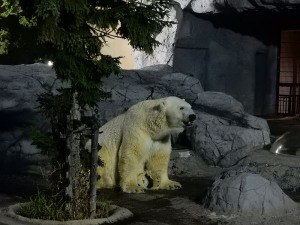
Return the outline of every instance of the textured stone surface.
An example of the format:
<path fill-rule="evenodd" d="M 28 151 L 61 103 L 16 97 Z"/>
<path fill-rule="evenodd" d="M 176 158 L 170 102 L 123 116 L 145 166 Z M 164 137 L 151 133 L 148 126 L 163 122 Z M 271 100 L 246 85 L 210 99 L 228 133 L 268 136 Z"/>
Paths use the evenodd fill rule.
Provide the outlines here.
<path fill-rule="evenodd" d="M 198 108 L 203 110 L 204 111 L 209 112 L 209 111 L 214 113 L 215 114 L 220 114 L 220 116 L 225 115 L 229 115 L 238 117 L 242 117 L 245 112 L 242 104 L 231 96 L 220 92 L 204 92 L 198 94 L 198 98 L 197 99 L 194 103 Z"/>
<path fill-rule="evenodd" d="M 190 129 L 187 133 L 195 152 L 211 165 L 226 167 L 236 164 L 240 159 L 248 155 L 254 149 L 269 143 L 269 130 L 266 121 L 245 113 L 241 104 L 230 96 L 221 93 L 209 92 L 204 92 L 198 79 L 181 73 L 172 73 L 172 67 L 160 65 L 146 68 L 142 70 L 125 71 L 119 76 L 113 75 L 104 80 L 104 87 L 111 92 L 112 97 L 98 104 L 99 112 L 104 123 L 126 110 L 132 105 L 142 100 L 159 98 L 173 95 L 184 99 L 192 104 L 197 114 L 196 126 Z M 36 99 L 37 95 L 45 90 L 54 91 L 58 84 L 54 83 L 54 71 L 42 64 L 11 66 L 0 66 L 0 77 L 2 85 L 0 103 L 2 107 L 0 111 L 2 124 L 0 136 L 0 150 L 1 170 L 13 168 L 13 164 L 20 159 L 28 169 L 28 164 L 33 165 L 41 157 L 38 150 L 31 146 L 29 135 L 30 129 L 49 129 L 48 123 L 37 112 L 35 108 L 37 106 Z M 195 168 L 200 168 L 195 157 L 189 169 L 182 169 L 186 164 L 185 160 L 178 161 L 177 174 L 181 173 L 192 174 L 200 176 L 202 172 L 197 173 Z M 19 162 L 18 166 L 23 165 Z"/>
<path fill-rule="evenodd" d="M 149 55 L 141 51 L 135 51 L 134 54 L 134 61 L 135 61 L 134 65 L 135 69 L 139 69 L 144 67 L 147 66 L 159 64 L 163 64 L 172 65 L 173 61 L 173 50 L 175 43 L 176 39 L 176 35 L 178 24 L 180 24 L 182 16 L 182 10 L 179 5 L 175 3 L 171 10 L 171 11 L 167 19 L 176 23 L 169 27 L 165 27 L 162 31 L 156 38 L 156 40 L 160 42 L 161 44 L 155 48 L 154 49 L 153 54 Z"/>
<path fill-rule="evenodd" d="M 210 177 L 214 176 L 218 174 L 222 171 L 221 168 L 208 166 L 203 160 L 203 159 L 196 155 L 193 151 L 185 149 L 181 149 L 183 150 L 173 150 L 171 154 L 171 157 L 169 165 L 169 175 L 179 177 Z"/>
<path fill-rule="evenodd" d="M 259 174 L 265 178 L 269 180 L 274 181 L 283 189 L 293 191 L 300 190 L 300 157 L 289 156 L 283 155 L 278 155 L 274 154 L 267 150 L 258 150 L 253 152 L 239 163 L 236 167 L 230 169 L 240 172 L 247 172 Z"/>
<path fill-rule="evenodd" d="M 0 110 L 11 110 L 30 109 L 37 106 L 36 97 L 37 94 L 43 91 L 55 91 L 55 72 L 49 67 L 43 64 L 34 64 L 30 65 L 24 65 L 10 66 L 0 65 L 0 74 L 1 78 L 0 91 Z M 23 91 L 26 90 L 26 92 Z"/>
<path fill-rule="evenodd" d="M 39 150 L 31 145 L 30 131 L 36 129 L 41 130 L 45 130 L 49 129 L 49 124 L 44 117 L 37 113 L 37 95 L 45 91 L 56 92 L 56 88 L 62 85 L 55 80 L 55 74 L 54 70 L 43 64 L 35 64 L 31 65 L 26 65 L 10 66 L 0 65 L 0 166 L 0 172 L 39 172 L 39 166 L 44 158 L 40 154 Z M 203 91 L 200 82 L 195 78 L 179 73 L 172 73 L 172 67 L 163 65 L 149 67 L 138 71 L 125 71 L 118 77 L 113 75 L 104 81 L 105 88 L 112 93 L 112 98 L 99 103 L 99 111 L 104 122 L 123 112 L 129 107 L 142 100 L 169 96 L 174 95 L 185 99 L 190 102 L 196 101 L 198 93 Z"/>
<path fill-rule="evenodd" d="M 48 66 L 41 64 L 35 64 L 31 65 L 7 66 L 0 65 L 0 125 L 0 171 L 5 172 L 35 172 L 39 170 L 39 166 L 43 161 L 44 157 L 40 155 L 39 150 L 32 146 L 29 134 L 32 129 L 47 129 L 48 125 L 45 119 L 38 113 L 36 108 L 38 105 L 36 101 L 38 94 L 46 90 L 55 92 L 56 83 L 54 71 Z"/>
<path fill-rule="evenodd" d="M 223 93 L 207 92 L 198 94 L 198 98 L 194 103 L 194 107 L 197 117 L 194 127 L 188 130 L 187 135 L 190 139 L 194 150 L 210 165 L 215 165 L 223 167 L 229 167 L 234 165 L 251 152 L 266 145 L 270 144 L 270 132 L 267 122 L 263 119 L 247 114 L 240 103 L 231 97 Z"/>
<path fill-rule="evenodd" d="M 152 66 L 142 70 L 124 71 L 121 76 L 111 76 L 103 81 L 106 90 L 111 91 L 112 97 L 106 101 L 99 103 L 99 111 L 103 116 L 107 120 L 124 111 L 137 102 L 148 99 L 154 99 L 169 96 L 176 96 L 182 98 L 191 103 L 197 99 L 197 94 L 203 91 L 201 84 L 198 79 L 179 73 L 174 73 L 170 72 L 169 67 L 161 66 Z"/>
<path fill-rule="evenodd" d="M 280 1 L 272 0 L 265 1 L 257 0 L 243 0 L 239 1 L 235 0 L 178 0 L 174 1 L 174 5 L 168 17 L 169 20 L 176 22 L 177 23 L 169 27 L 164 28 L 160 34 L 155 38 L 162 44 L 154 49 L 153 54 L 149 55 L 139 51 L 135 51 L 135 68 L 138 69 L 146 66 L 158 64 L 164 64 L 173 65 L 174 51 L 174 46 L 178 38 L 178 35 L 180 28 L 186 29 L 185 28 L 182 20 L 183 16 L 183 10 L 187 9 L 192 12 L 198 14 L 215 14 L 221 13 L 225 11 L 234 11 L 238 12 L 263 10 L 278 11 L 290 9 L 296 9 L 300 7 L 300 2 L 295 0 L 278 0 Z"/>
<path fill-rule="evenodd" d="M 220 8 L 230 8 L 234 9 L 238 11 L 244 11 L 249 10 L 262 9 L 276 11 L 280 11 L 286 9 L 295 9 L 300 6 L 300 2 L 296 0 L 264 0 L 266 1 L 258 0 L 238 0 L 240 1 L 232 0 L 213 0 L 214 4 Z"/>
<path fill-rule="evenodd" d="M 221 14 L 197 15 L 185 10 L 182 21 L 182 26 L 178 27 L 173 66 L 175 71 L 190 75 L 199 79 L 205 91 L 215 91 L 227 93 L 242 103 L 246 112 L 258 115 L 271 114 L 275 113 L 276 93 L 276 83 L 277 65 L 277 47 L 274 38 L 274 33 L 276 33 L 280 22 L 283 18 L 253 14 L 233 14 L 235 13 Z"/>
<path fill-rule="evenodd" d="M 220 213 L 233 214 L 239 213 L 246 214 L 251 214 L 261 216 L 263 215 L 274 216 L 284 215 L 297 208 L 297 204 L 286 195 L 275 182 L 272 182 L 256 174 L 246 173 L 237 174 L 231 172 L 222 174 L 220 178 L 216 179 L 205 200 L 205 204 L 212 210 Z"/>

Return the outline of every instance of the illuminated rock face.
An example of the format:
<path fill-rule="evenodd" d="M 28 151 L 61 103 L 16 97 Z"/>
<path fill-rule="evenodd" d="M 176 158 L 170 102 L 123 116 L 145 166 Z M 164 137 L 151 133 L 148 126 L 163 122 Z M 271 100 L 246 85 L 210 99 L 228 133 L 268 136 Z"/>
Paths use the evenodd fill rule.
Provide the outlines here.
<path fill-rule="evenodd" d="M 135 51 L 134 54 L 134 69 L 139 69 L 148 66 L 160 64 L 172 65 L 173 61 L 173 53 L 176 37 L 177 28 L 180 23 L 182 16 L 182 11 L 180 7 L 181 6 L 175 5 L 170 12 L 168 20 L 176 22 L 176 24 L 174 24 L 170 27 L 165 27 L 162 31 L 156 38 L 161 44 L 154 49 L 153 54 L 149 55 L 143 52 L 139 51 Z"/>
<path fill-rule="evenodd" d="M 138 69 L 143 67 L 152 65 L 161 64 L 173 65 L 174 55 L 174 46 L 176 42 L 179 37 L 179 33 L 180 29 L 184 28 L 183 14 L 183 10 L 187 9 L 189 11 L 200 15 L 204 15 L 221 13 L 224 11 L 234 11 L 239 12 L 261 10 L 277 11 L 284 10 L 296 9 L 300 6 L 300 2 L 295 0 L 270 0 L 266 1 L 256 0 L 239 0 L 241 1 L 233 0 L 176 0 L 168 19 L 177 23 L 169 27 L 164 28 L 162 32 L 157 36 L 157 40 L 162 44 L 154 50 L 153 55 L 147 55 L 144 53 L 139 51 L 135 51 L 134 56 L 134 68 Z M 202 33 L 205 35 L 205 32 Z"/>

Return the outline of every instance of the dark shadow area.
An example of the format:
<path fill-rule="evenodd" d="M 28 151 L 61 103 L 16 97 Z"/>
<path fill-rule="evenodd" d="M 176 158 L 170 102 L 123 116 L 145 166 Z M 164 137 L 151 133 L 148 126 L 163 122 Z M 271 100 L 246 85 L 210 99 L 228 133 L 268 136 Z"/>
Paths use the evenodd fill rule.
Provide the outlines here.
<path fill-rule="evenodd" d="M 42 191 L 47 190 L 47 186 L 49 189 L 49 186 L 47 182 L 42 176 L 31 174 L 6 174 L 0 173 L 0 193 L 2 193 L 10 195 L 14 195 L 23 197 L 27 197 L 27 198 L 33 195 L 37 194 L 38 191 Z"/>
<path fill-rule="evenodd" d="M 44 131 L 48 129 L 48 125 L 46 123 L 42 124 L 39 124 L 39 121 L 44 121 L 40 118 L 43 117 L 30 109 L 23 109 L 18 111 L 8 110 L 4 110 L 0 111 L 0 140 L 1 144 L 0 153 L 0 173 L 6 173 L 10 174 L 19 173 L 26 173 L 34 168 L 40 165 L 45 163 L 43 158 L 39 152 L 31 145 L 32 141 L 29 133 L 33 130 L 40 130 Z"/>
<path fill-rule="evenodd" d="M 238 12 L 229 8 L 225 8 L 227 9 L 222 9 L 222 13 L 210 14 L 198 14 L 191 11 L 187 9 L 186 11 L 201 19 L 206 20 L 212 22 L 215 28 L 223 28 L 231 30 L 235 32 L 243 35 L 247 35 L 255 38 L 263 42 L 267 45 L 276 45 L 279 43 L 280 31 L 282 29 L 294 29 L 299 28 L 300 24 L 300 10 L 292 10 L 280 12 L 275 12 L 268 10 L 250 11 Z"/>
<path fill-rule="evenodd" d="M 175 142 L 173 143 L 172 141 L 172 148 L 175 149 L 192 149 L 192 144 L 188 137 L 187 136 L 187 132 L 185 129 L 183 132 L 179 134 Z"/>
<path fill-rule="evenodd" d="M 267 102 L 265 98 L 266 94 L 270 93 L 269 86 L 267 85 L 269 81 L 268 82 L 267 76 L 264 75 L 267 74 L 267 57 L 265 52 L 257 52 L 255 56 L 255 84 L 254 93 L 255 91 L 254 113 L 257 115 L 264 115 L 265 113 L 265 102 Z"/>
<path fill-rule="evenodd" d="M 34 124 L 36 115 L 36 113 L 29 109 L 25 109 L 17 111 L 4 110 L 0 111 L 0 133 L 3 132 L 12 131 L 18 128 L 24 128 L 29 127 Z"/>
<path fill-rule="evenodd" d="M 252 11 L 257 11 L 268 12 L 273 11 L 288 12 L 292 10 L 290 9 L 296 10 L 300 10 L 300 6 L 295 3 L 289 3 L 289 1 L 278 0 L 264 1 L 261 2 L 265 5 L 264 6 L 257 3 L 259 1 L 253 0 L 248 0 L 248 1 L 255 9 L 252 9 Z M 216 10 L 220 12 L 233 12 L 238 13 L 237 9 L 233 8 L 229 3 L 230 1 L 237 8 L 241 9 L 243 4 L 243 3 L 247 2 L 247 1 L 243 1 L 227 0 L 220 3 L 216 2 L 213 5 Z M 272 10 L 268 9 L 268 7 L 270 7 L 274 9 Z M 239 8 L 239 2 L 241 3 Z M 274 8 L 272 7 L 276 7 L 276 9 Z M 246 10 L 247 9 L 243 10 L 246 11 Z"/>
<path fill-rule="evenodd" d="M 14 15 L 9 15 L 11 16 L 0 18 L 0 27 L 4 30 L 8 30 L 11 37 L 11 41 L 7 47 L 7 54 L 0 54 L 0 64 L 14 65 L 17 64 L 28 64 L 35 63 L 37 59 L 40 59 L 51 52 L 51 47 L 43 45 L 38 41 L 37 37 L 39 32 L 37 27 L 32 26 L 29 30 L 27 26 L 22 26 L 19 21 L 19 17 Z"/>
<path fill-rule="evenodd" d="M 300 129 L 300 117 L 288 117 L 278 116 L 274 116 L 272 117 L 265 117 L 265 119 L 267 119 L 268 124 L 270 128 L 271 134 L 272 135 L 277 137 L 283 134 L 291 129 Z"/>
<path fill-rule="evenodd" d="M 0 174 L 15 174 L 22 173 L 29 174 L 33 167 L 35 170 L 39 165 L 40 164 L 44 163 L 45 164 L 44 160 L 40 162 L 39 162 L 35 162 L 34 159 L 29 160 L 29 159 L 28 155 L 23 154 L 20 152 L 15 152 L 9 155 L 5 154 L 0 154 L 0 164 L 1 162 L 0 170 Z M 31 157 L 35 157 L 32 154 Z M 37 153 L 37 155 L 41 155 L 39 154 Z M 34 171 L 37 172 L 39 171 Z"/>

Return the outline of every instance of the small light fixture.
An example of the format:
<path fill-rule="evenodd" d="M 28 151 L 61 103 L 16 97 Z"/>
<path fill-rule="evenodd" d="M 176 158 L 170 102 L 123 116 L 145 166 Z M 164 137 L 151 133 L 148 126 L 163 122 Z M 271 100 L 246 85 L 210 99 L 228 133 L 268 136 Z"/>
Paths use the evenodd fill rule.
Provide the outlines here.
<path fill-rule="evenodd" d="M 279 154 L 281 149 L 282 149 L 283 146 L 281 145 L 279 145 L 276 150 L 275 153 L 278 154 Z"/>
<path fill-rule="evenodd" d="M 53 62 L 49 60 L 47 63 L 47 64 L 49 67 L 53 66 Z"/>

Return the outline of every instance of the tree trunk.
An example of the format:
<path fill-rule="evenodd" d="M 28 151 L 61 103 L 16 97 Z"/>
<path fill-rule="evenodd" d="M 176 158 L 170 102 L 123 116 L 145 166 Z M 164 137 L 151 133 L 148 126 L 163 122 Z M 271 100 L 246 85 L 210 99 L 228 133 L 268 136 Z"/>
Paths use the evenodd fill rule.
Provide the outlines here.
<path fill-rule="evenodd" d="M 80 157 L 80 133 L 74 133 L 74 123 L 81 120 L 80 108 L 77 102 L 77 93 L 73 93 L 73 105 L 70 111 L 70 115 L 67 118 L 67 124 L 66 139 L 67 149 L 69 150 L 69 154 L 67 157 L 67 162 L 68 168 L 66 176 L 70 184 L 66 188 L 66 195 L 70 198 L 66 206 L 66 207 L 72 218 L 76 218 L 76 207 L 77 209 L 76 203 L 78 202 L 75 198 L 77 197 L 76 192 L 79 188 L 79 181 L 78 179 L 80 171 L 81 166 Z"/>
<path fill-rule="evenodd" d="M 90 218 L 95 218 L 96 214 L 96 202 L 97 198 L 96 185 L 98 176 L 97 172 L 98 162 L 98 153 L 99 149 L 98 148 L 99 128 L 97 125 L 97 123 L 95 123 L 92 128 L 91 135 L 91 159 L 90 178 Z"/>

